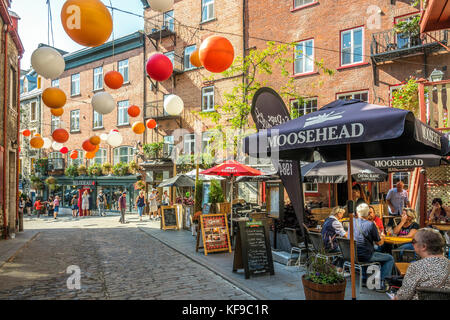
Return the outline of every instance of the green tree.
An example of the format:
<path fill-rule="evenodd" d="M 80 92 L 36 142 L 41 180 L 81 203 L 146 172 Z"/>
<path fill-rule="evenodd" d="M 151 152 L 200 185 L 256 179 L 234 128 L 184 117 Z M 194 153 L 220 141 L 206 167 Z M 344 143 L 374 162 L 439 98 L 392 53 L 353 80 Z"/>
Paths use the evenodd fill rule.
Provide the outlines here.
<path fill-rule="evenodd" d="M 209 193 L 209 202 L 211 202 L 212 206 L 210 207 L 214 208 L 215 206 L 215 204 L 224 202 L 224 197 L 223 192 L 220 181 L 216 180 L 212 180 L 211 183 L 211 185 Z"/>

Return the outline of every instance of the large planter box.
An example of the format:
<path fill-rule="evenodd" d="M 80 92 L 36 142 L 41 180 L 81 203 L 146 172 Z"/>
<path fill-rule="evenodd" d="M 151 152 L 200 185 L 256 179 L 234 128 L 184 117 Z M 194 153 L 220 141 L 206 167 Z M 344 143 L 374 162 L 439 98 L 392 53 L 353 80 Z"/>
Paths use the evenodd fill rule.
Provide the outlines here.
<path fill-rule="evenodd" d="M 302 281 L 306 300 L 344 300 L 345 296 L 346 282 L 345 278 L 342 283 L 329 285 L 313 283 L 305 278 L 305 275 L 302 275 Z"/>

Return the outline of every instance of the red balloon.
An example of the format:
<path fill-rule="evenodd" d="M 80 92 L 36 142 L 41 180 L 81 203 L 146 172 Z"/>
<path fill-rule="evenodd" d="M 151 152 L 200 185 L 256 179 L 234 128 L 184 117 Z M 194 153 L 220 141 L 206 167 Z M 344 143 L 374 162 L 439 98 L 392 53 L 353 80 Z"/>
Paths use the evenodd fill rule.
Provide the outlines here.
<path fill-rule="evenodd" d="M 71 152 L 70 157 L 72 159 L 77 159 L 78 157 L 78 152 L 75 150 Z"/>
<path fill-rule="evenodd" d="M 82 147 L 85 151 L 90 152 L 94 151 L 96 148 L 96 146 L 91 143 L 89 139 L 83 142 Z"/>
<path fill-rule="evenodd" d="M 157 81 L 164 81 L 170 78 L 173 72 L 173 66 L 171 61 L 168 57 L 161 53 L 154 53 L 150 55 L 150 56 L 147 62 L 146 69 L 148 75 L 153 79 Z"/>
<path fill-rule="evenodd" d="M 209 71 L 215 73 L 219 73 L 224 71 L 230 67 L 233 62 L 234 58 L 234 49 L 230 41 L 224 37 L 218 36 L 210 36 L 203 41 L 199 49 L 199 57 L 200 61 L 205 68 Z"/>
<path fill-rule="evenodd" d="M 53 140 L 59 143 L 64 143 L 68 141 L 69 139 L 69 133 L 64 129 L 60 128 L 53 131 L 52 136 Z"/>
<path fill-rule="evenodd" d="M 146 123 L 146 124 L 149 129 L 153 129 L 155 128 L 157 124 L 155 120 L 153 119 L 149 119 Z"/>
<path fill-rule="evenodd" d="M 138 117 L 140 113 L 140 108 L 135 105 L 133 105 L 129 107 L 127 111 L 129 116 L 132 117 Z"/>
<path fill-rule="evenodd" d="M 107 86 L 112 89 L 118 89 L 122 87 L 124 81 L 123 77 L 121 73 L 116 71 L 109 71 L 111 72 L 107 72 L 104 77 L 104 81 Z"/>
<path fill-rule="evenodd" d="M 67 154 L 69 150 L 68 149 L 67 147 L 64 147 L 59 150 L 62 154 Z"/>
<path fill-rule="evenodd" d="M 31 135 L 31 131 L 27 129 L 26 129 L 22 132 L 23 136 L 27 137 Z"/>

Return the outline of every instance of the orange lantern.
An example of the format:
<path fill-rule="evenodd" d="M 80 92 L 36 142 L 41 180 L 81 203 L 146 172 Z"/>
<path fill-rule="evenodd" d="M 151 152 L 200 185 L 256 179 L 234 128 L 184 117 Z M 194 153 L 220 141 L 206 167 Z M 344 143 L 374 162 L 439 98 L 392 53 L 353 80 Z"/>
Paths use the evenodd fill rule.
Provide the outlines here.
<path fill-rule="evenodd" d="M 146 126 L 150 129 L 154 129 L 155 128 L 157 124 L 155 120 L 154 119 L 150 119 L 146 122 Z"/>
<path fill-rule="evenodd" d="M 70 38 L 74 41 L 83 46 L 92 47 L 100 46 L 108 40 L 113 30 L 113 21 L 110 12 L 102 2 L 98 0 L 67 0 L 64 4 L 61 10 L 61 21 L 64 29 Z"/>
<path fill-rule="evenodd" d="M 40 136 L 38 137 L 33 137 L 30 141 L 30 146 L 33 148 L 37 149 L 41 149 L 44 145 L 44 140 Z"/>
<path fill-rule="evenodd" d="M 51 87 L 44 90 L 42 94 L 42 98 L 44 103 L 47 107 L 52 108 L 58 109 L 63 107 L 66 103 L 66 96 L 64 92 L 60 89 Z"/>
<path fill-rule="evenodd" d="M 94 152 L 87 152 L 85 156 L 86 159 L 92 159 L 94 158 L 96 153 Z"/>
<path fill-rule="evenodd" d="M 139 116 L 140 112 L 140 108 L 138 106 L 134 105 L 133 105 L 129 107 L 127 111 L 129 116 L 131 117 L 135 117 Z"/>
<path fill-rule="evenodd" d="M 85 150 L 87 152 L 93 152 L 95 149 L 96 148 L 95 145 L 92 144 L 89 140 L 85 140 L 82 145 L 83 150 Z"/>
<path fill-rule="evenodd" d="M 26 129 L 22 132 L 23 136 L 27 137 L 31 135 L 31 131 L 27 129 Z"/>
<path fill-rule="evenodd" d="M 40 137 L 42 136 L 38 133 L 36 133 L 35 132 L 34 137 Z"/>
<path fill-rule="evenodd" d="M 107 86 L 112 89 L 118 89 L 122 87 L 124 81 L 123 77 L 121 73 L 116 71 L 109 71 L 111 72 L 107 72 L 104 77 L 104 81 Z"/>
<path fill-rule="evenodd" d="M 211 72 L 218 73 L 222 72 L 229 68 L 233 62 L 234 58 L 234 49 L 230 41 L 224 37 L 218 36 L 210 36 L 203 41 L 199 49 L 199 59 L 201 63 L 207 70 Z"/>
<path fill-rule="evenodd" d="M 199 49 L 197 49 L 191 54 L 190 58 L 190 62 L 193 66 L 197 67 L 201 67 L 202 65 L 199 58 Z"/>
<path fill-rule="evenodd" d="M 135 122 L 132 127 L 133 132 L 137 134 L 141 134 L 145 132 L 145 127 L 144 123 L 140 122 Z"/>
<path fill-rule="evenodd" d="M 56 109 L 52 109 L 50 110 L 52 115 L 56 117 L 59 117 L 63 115 L 64 111 L 64 109 L 63 108 L 60 108 Z"/>
<path fill-rule="evenodd" d="M 94 145 L 95 146 L 99 145 L 101 142 L 101 141 L 100 137 L 96 136 L 94 136 L 89 139 L 90 143 Z"/>
<path fill-rule="evenodd" d="M 73 159 L 73 160 L 78 158 L 78 152 L 75 150 L 73 150 L 70 154 L 70 158 Z"/>
<path fill-rule="evenodd" d="M 59 143 L 64 143 L 68 141 L 69 139 L 69 133 L 64 129 L 60 128 L 53 131 L 52 136 L 53 140 Z"/>

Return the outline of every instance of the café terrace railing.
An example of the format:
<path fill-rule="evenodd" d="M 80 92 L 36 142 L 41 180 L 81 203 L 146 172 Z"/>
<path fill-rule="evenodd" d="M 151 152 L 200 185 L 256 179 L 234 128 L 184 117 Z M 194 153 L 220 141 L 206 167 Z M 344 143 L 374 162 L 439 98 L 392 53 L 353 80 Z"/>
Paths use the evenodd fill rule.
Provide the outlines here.
<path fill-rule="evenodd" d="M 450 89 L 450 80 L 446 81 L 441 81 L 434 84 L 431 82 L 425 83 L 425 88 L 427 89 L 426 108 L 426 123 L 432 127 L 439 130 L 446 132 L 450 130 Z"/>
<path fill-rule="evenodd" d="M 147 119 L 153 119 L 157 120 L 168 119 L 177 119 L 181 116 L 180 115 L 176 116 L 172 116 L 166 113 L 164 109 L 164 100 L 157 100 L 159 101 L 154 101 L 146 103 L 144 110 L 144 118 Z"/>

